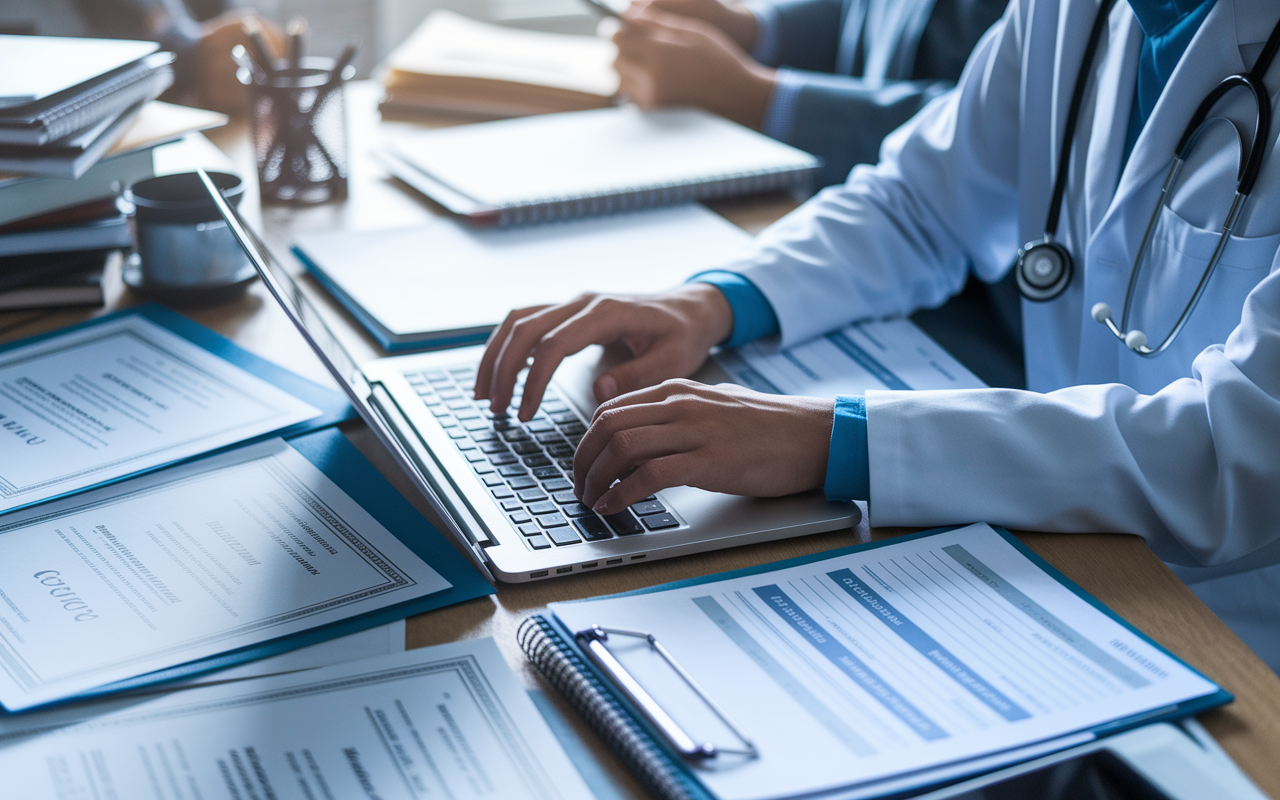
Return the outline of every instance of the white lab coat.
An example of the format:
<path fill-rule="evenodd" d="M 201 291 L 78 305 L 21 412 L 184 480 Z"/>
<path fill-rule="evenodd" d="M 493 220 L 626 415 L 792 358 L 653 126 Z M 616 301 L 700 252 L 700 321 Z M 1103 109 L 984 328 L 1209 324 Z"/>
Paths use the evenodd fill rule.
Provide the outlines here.
<path fill-rule="evenodd" d="M 1022 302 L 1028 391 L 868 392 L 871 524 L 922 526 L 983 520 L 1032 531 L 1137 533 L 1190 581 L 1280 563 L 1280 153 L 1275 153 L 1276 123 L 1259 183 L 1204 297 L 1170 350 L 1148 360 L 1130 352 L 1088 314 L 1094 302 L 1108 302 L 1119 317 L 1131 265 L 1183 128 L 1202 98 L 1223 78 L 1251 66 L 1280 14 L 1280 6 L 1267 0 L 1218 0 L 1177 66 L 1121 174 L 1121 158 L 1135 87 L 1141 32 L 1127 2 L 1114 5 L 1095 61 L 1075 140 L 1059 238 L 1075 256 L 1077 274 L 1064 295 L 1048 303 Z M 886 141 L 879 166 L 856 168 L 845 185 L 830 188 L 763 233 L 750 251 L 731 265 L 759 286 L 778 314 L 783 347 L 855 320 L 906 313 L 939 304 L 962 287 L 969 268 L 990 281 L 1007 271 L 1019 244 L 1042 237 L 1067 107 L 1098 0 L 1015 0 L 977 47 L 955 92 L 936 101 Z M 1201 276 L 1233 194 L 1237 159 L 1225 126 L 1218 125 L 1196 149 L 1162 224 L 1135 301 L 1137 326 L 1156 344 L 1173 325 Z M 1252 135 L 1254 104 L 1240 91 L 1218 107 Z M 1280 591 L 1270 597 L 1271 634 L 1280 640 Z M 1269 86 L 1280 87 L 1279 62 L 1269 72 Z M 1230 602 L 1215 605 L 1231 623 Z"/>

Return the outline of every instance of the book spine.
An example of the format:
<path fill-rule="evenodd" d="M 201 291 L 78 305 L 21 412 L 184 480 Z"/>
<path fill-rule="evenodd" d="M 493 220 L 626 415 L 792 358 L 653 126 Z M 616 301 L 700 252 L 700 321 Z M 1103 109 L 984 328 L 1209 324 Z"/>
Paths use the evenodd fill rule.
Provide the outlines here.
<path fill-rule="evenodd" d="M 127 185 L 154 175 L 153 151 L 149 148 L 123 154 L 102 160 L 92 167 L 77 180 L 69 180 L 64 178 L 32 177 L 13 180 L 0 185 L 0 224 L 5 224 L 58 209 L 118 195 Z"/>
<path fill-rule="evenodd" d="M 511 227 L 658 207 L 693 201 L 701 201 L 777 191 L 809 191 L 818 172 L 817 166 L 797 169 L 792 167 L 742 174 L 711 181 L 694 181 L 662 185 L 607 194 L 557 199 L 503 208 L 498 211 L 497 226 Z"/>
<path fill-rule="evenodd" d="M 712 800 L 709 794 L 660 746 L 615 697 L 572 645 L 564 639 L 549 620 L 539 614 L 525 620 L 517 630 L 517 640 L 525 655 L 551 685 L 565 698 L 647 790 L 663 800 Z"/>

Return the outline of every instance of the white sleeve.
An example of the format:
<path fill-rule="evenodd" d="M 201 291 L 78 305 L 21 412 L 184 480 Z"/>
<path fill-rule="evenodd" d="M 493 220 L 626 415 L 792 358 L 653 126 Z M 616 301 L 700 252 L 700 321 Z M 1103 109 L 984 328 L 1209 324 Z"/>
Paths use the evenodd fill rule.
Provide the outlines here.
<path fill-rule="evenodd" d="M 1280 255 L 1267 275 L 1246 298 L 1241 321 L 1224 344 L 1207 347 L 1193 362 L 1192 375 L 1147 396 L 1120 384 L 1075 386 L 1046 394 L 1008 390 L 937 392 L 872 392 L 866 397 L 873 525 L 930 525 L 982 519 L 1017 529 L 1082 532 L 1128 532 L 1142 536 L 1163 560 L 1191 566 L 1219 566 L 1225 572 L 1280 563 Z"/>
<path fill-rule="evenodd" d="M 880 165 L 856 167 L 846 184 L 828 188 L 763 232 L 743 256 L 724 267 L 748 277 L 770 301 L 779 318 L 783 347 L 859 319 L 887 317 L 941 304 L 964 285 L 970 266 L 983 278 L 995 279 L 1007 271 L 1017 247 L 1017 159 L 1021 84 L 1020 4 L 1016 2 L 977 45 L 955 90 L 939 98 L 884 141 Z"/>

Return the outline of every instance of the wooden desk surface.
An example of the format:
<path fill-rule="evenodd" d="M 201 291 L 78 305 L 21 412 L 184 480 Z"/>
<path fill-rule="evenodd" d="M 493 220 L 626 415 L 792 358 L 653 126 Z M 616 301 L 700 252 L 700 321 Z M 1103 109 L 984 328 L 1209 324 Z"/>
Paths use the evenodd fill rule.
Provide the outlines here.
<path fill-rule="evenodd" d="M 1280 798 L 1280 680 L 1134 536 L 1022 534 L 1018 537 L 1066 575 L 1140 629 L 1237 696 L 1234 704 L 1201 716 L 1202 723 L 1267 794 Z M 407 646 L 415 647 L 491 635 L 528 687 L 546 688 L 515 645 L 515 629 L 526 616 L 543 611 L 549 602 L 613 593 L 820 552 L 907 532 L 893 529 L 869 529 L 865 521 L 857 528 L 526 584 L 501 586 L 498 594 L 408 619 Z M 378 126 L 373 109 L 375 87 L 356 84 L 349 98 L 352 122 L 352 178 L 348 201 L 305 209 L 271 208 L 259 214 L 246 129 L 236 124 L 210 134 L 251 185 L 243 207 L 249 219 L 259 219 L 265 239 L 282 255 L 296 232 L 325 228 L 373 229 L 413 224 L 438 211 L 391 179 L 363 153 Z M 328 386 L 332 381 L 261 285 L 255 285 L 242 300 L 220 306 L 183 312 L 243 346 Z M 0 313 L 0 343 L 51 330 L 140 302 L 126 291 L 104 309 Z M 777 196 L 717 203 L 713 208 L 753 233 L 796 205 L 791 197 Z M 308 279 L 304 282 L 346 345 L 361 359 L 383 354 L 350 316 Z M 435 516 L 378 449 L 365 428 L 351 424 L 345 433 L 428 518 Z M 625 796 L 644 797 L 642 791 L 551 690 L 553 701 L 570 719 Z M 210 151 L 201 166 L 217 167 L 220 154 Z"/>

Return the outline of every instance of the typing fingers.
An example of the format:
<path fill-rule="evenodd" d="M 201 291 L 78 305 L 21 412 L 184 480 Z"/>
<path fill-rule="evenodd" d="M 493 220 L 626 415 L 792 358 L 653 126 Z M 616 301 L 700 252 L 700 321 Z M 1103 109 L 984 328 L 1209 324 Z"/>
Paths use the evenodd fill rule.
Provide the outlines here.
<path fill-rule="evenodd" d="M 627 472 L 641 460 L 672 451 L 674 444 L 662 441 L 666 426 L 672 419 L 671 407 L 660 402 L 648 402 L 636 396 L 653 392 L 639 392 L 624 396 L 602 413 L 598 411 L 575 453 L 574 469 L 575 493 L 588 504 L 594 502 L 614 480 Z"/>
<path fill-rule="evenodd" d="M 678 380 L 623 396 L 601 406 L 580 445 L 574 461 L 575 488 L 583 502 L 602 514 L 612 514 L 662 489 L 683 484 L 713 491 L 756 496 L 778 496 L 821 486 L 825 477 L 834 406 L 831 399 L 769 395 L 730 385 L 713 386 Z"/>
<path fill-rule="evenodd" d="M 489 398 L 492 385 L 493 370 L 499 354 L 511 332 L 513 325 L 518 321 L 530 315 L 549 307 L 544 305 L 512 310 L 503 321 L 491 334 L 486 343 L 486 347 L 478 367 L 474 398 L 479 399 Z"/>
<path fill-rule="evenodd" d="M 596 295 L 576 313 L 542 336 L 532 348 L 532 360 L 526 380 L 519 416 L 521 420 L 531 419 L 537 408 L 555 370 L 565 358 L 593 344 L 607 344 L 623 339 L 638 337 L 646 341 L 653 336 L 651 321 L 645 319 L 644 309 L 636 300 Z"/>
<path fill-rule="evenodd" d="M 503 338 L 493 338 L 486 352 L 495 351 L 486 388 L 491 410 L 495 413 L 505 412 L 511 400 L 518 375 L 525 366 L 534 347 L 548 332 L 554 329 L 567 319 L 580 312 L 590 301 L 591 297 L 585 295 L 569 303 L 537 309 L 513 319 Z"/>
<path fill-rule="evenodd" d="M 695 484 L 697 476 L 705 469 L 698 452 L 682 452 L 658 457 L 645 462 L 612 486 L 597 502 L 593 509 L 598 513 L 607 515 L 619 512 L 659 491 L 676 486 Z"/>

